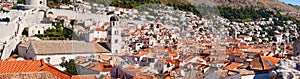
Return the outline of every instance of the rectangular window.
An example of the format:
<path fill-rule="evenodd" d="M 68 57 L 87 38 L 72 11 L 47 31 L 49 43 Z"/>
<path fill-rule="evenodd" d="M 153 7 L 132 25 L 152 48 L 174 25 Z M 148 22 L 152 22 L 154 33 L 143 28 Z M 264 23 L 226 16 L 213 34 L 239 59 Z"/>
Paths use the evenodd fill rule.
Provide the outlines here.
<path fill-rule="evenodd" d="M 117 40 L 116 38 L 115 43 L 118 43 L 118 39 Z"/>
<path fill-rule="evenodd" d="M 108 31 L 108 35 L 111 35 L 111 31 Z"/>

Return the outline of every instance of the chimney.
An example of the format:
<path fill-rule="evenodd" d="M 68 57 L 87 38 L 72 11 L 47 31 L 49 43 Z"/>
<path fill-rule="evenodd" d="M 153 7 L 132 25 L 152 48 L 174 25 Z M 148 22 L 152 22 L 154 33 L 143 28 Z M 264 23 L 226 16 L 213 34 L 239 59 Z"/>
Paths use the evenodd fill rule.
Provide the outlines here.
<path fill-rule="evenodd" d="M 40 58 L 41 64 L 41 66 L 44 66 L 45 64 L 43 57 L 41 60 Z"/>

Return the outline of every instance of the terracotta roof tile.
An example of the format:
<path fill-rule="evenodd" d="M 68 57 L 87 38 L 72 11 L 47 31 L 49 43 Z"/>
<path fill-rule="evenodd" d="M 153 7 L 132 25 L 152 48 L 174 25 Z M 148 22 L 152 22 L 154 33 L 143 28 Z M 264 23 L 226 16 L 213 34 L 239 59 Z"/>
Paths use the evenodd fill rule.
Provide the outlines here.
<path fill-rule="evenodd" d="M 246 69 L 249 65 L 251 63 L 247 62 L 245 63 L 242 64 L 244 65 L 239 66 L 239 68 L 244 69 Z"/>
<path fill-rule="evenodd" d="M 96 76 L 90 75 L 83 75 L 78 77 L 81 79 L 97 79 Z"/>
<path fill-rule="evenodd" d="M 275 67 L 277 63 L 279 60 L 277 58 L 268 56 L 263 56 L 260 58 L 256 58 L 250 63 L 250 67 L 253 69 L 260 70 L 269 70 L 274 67 Z"/>
<path fill-rule="evenodd" d="M 276 63 L 280 61 L 276 58 L 274 57 L 264 56 L 266 57 L 261 57 L 263 63 L 264 69 L 268 69 L 266 70 L 270 69 L 276 65 L 274 64 L 278 64 Z"/>
<path fill-rule="evenodd" d="M 241 50 L 226 50 L 227 55 L 228 54 L 233 54 L 231 55 L 237 54 L 241 54 L 245 51 Z"/>
<path fill-rule="evenodd" d="M 111 60 L 112 58 L 112 56 L 104 55 L 99 55 L 100 57 L 100 59 L 105 60 Z"/>
<path fill-rule="evenodd" d="M 177 52 L 167 51 L 167 52 L 169 55 L 174 57 L 177 56 Z"/>
<path fill-rule="evenodd" d="M 71 79 L 72 77 L 72 75 L 70 74 L 68 74 L 59 70 L 53 66 L 49 64 L 46 65 L 48 66 L 43 69 L 42 70 L 42 71 L 46 71 L 49 72 L 54 75 L 60 78 L 61 79 Z"/>
<path fill-rule="evenodd" d="M 248 49 L 253 47 L 251 46 L 246 46 L 242 45 L 244 46 L 239 46 L 240 49 Z"/>
<path fill-rule="evenodd" d="M 248 52 L 261 53 L 267 53 L 271 51 L 271 49 L 266 49 L 260 48 L 262 49 L 258 48 L 251 48 L 246 51 Z"/>
<path fill-rule="evenodd" d="M 39 60 L 25 60 L 9 61 L 0 61 L 0 74 L 18 73 L 20 73 L 25 72 L 23 73 L 30 72 L 39 72 L 43 71 L 51 73 L 53 75 L 54 75 L 59 78 L 64 79 L 71 79 L 72 75 L 68 74 L 58 70 L 58 69 L 53 66 L 49 64 L 45 64 L 43 59 Z"/>
<path fill-rule="evenodd" d="M 150 52 L 143 51 L 141 51 L 137 54 L 132 56 L 134 56 L 139 57 L 145 55 L 149 53 Z"/>
<path fill-rule="evenodd" d="M 1 61 L 0 64 L 0 74 L 7 73 L 11 73 L 26 72 L 37 72 L 41 70 L 40 68 L 42 65 L 41 61 L 37 60 L 26 60 L 24 61 Z"/>
<path fill-rule="evenodd" d="M 107 31 L 103 28 L 98 28 L 100 27 L 96 28 L 95 27 L 95 31 Z"/>
<path fill-rule="evenodd" d="M 87 67 L 86 65 L 86 68 L 97 71 L 108 72 L 112 70 L 113 66 L 110 64 L 105 63 L 101 62 L 94 62 L 90 63 Z"/>
<path fill-rule="evenodd" d="M 24 73 L 14 73 L 4 74 L 0 74 L 0 79 L 29 79 L 27 78 L 34 79 L 61 79 L 57 77 L 56 76 L 51 74 L 52 73 L 46 72 L 26 72 Z"/>
<path fill-rule="evenodd" d="M 231 70 L 233 70 L 237 68 L 241 65 L 241 63 L 233 62 L 231 62 L 231 64 L 224 67 L 224 69 Z"/>

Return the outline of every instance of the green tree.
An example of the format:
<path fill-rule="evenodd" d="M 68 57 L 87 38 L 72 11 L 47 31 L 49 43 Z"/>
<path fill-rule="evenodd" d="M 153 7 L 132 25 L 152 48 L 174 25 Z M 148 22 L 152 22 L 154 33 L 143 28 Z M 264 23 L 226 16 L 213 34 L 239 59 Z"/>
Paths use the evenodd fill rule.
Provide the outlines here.
<path fill-rule="evenodd" d="M 256 36 L 252 36 L 252 40 L 255 41 L 257 41 L 257 37 Z"/>
<path fill-rule="evenodd" d="M 17 0 L 17 3 L 20 4 L 25 4 L 26 2 L 26 0 Z"/>
<path fill-rule="evenodd" d="M 75 20 L 71 20 L 70 24 L 73 26 L 73 25 L 77 24 L 77 21 Z"/>
<path fill-rule="evenodd" d="M 61 3 L 64 4 L 71 4 L 71 1 L 69 0 L 61 0 Z"/>
<path fill-rule="evenodd" d="M 63 72 L 66 72 L 70 74 L 77 75 L 78 75 L 82 73 L 82 71 L 79 65 L 75 63 L 75 60 L 73 59 L 69 59 L 71 60 L 60 63 L 60 66 L 64 68 L 65 68 L 67 69 Z"/>
<path fill-rule="evenodd" d="M 52 25 L 56 27 L 55 28 L 49 29 L 46 30 L 44 34 L 40 34 L 34 35 L 42 39 L 51 40 L 70 40 L 74 37 L 72 36 L 76 36 L 73 38 L 77 38 L 78 37 L 77 34 L 74 33 L 73 30 L 64 26 L 64 22 L 65 21 L 61 20 L 57 22 L 52 22 Z M 76 21 L 71 21 L 71 24 L 76 24 Z"/>

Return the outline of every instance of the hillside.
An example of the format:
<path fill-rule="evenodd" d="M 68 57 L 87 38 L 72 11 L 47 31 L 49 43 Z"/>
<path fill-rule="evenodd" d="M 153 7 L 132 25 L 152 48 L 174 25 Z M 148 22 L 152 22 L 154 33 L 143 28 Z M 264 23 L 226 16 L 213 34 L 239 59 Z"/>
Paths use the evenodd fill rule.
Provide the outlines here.
<path fill-rule="evenodd" d="M 288 15 L 294 17 L 295 17 L 300 20 L 300 10 L 296 8 L 295 7 L 284 3 L 277 0 L 214 0 L 215 5 L 220 6 L 232 7 L 235 8 L 248 7 L 250 6 L 258 8 L 265 8 L 272 11 L 276 12 L 280 12 L 283 15 Z"/>
<path fill-rule="evenodd" d="M 220 6 L 225 7 L 238 8 L 253 7 L 258 9 L 262 8 L 266 8 L 267 9 L 275 12 L 279 12 L 283 15 L 288 15 L 294 17 L 295 17 L 300 20 L 300 7 L 298 6 L 292 6 L 279 1 L 280 0 L 178 0 L 176 1 L 187 3 L 192 3 L 194 5 L 198 4 L 202 4 L 212 6 Z M 174 0 L 170 0 L 173 2 L 174 2 Z M 160 1 L 164 1 L 166 0 L 162 0 Z"/>
<path fill-rule="evenodd" d="M 138 6 L 142 4 L 149 3 L 161 3 L 167 5 L 178 6 L 182 6 L 186 5 L 190 6 L 190 4 L 195 5 L 199 5 L 199 4 L 207 6 L 218 6 L 225 7 L 238 8 L 253 7 L 257 9 L 264 8 L 276 12 L 280 12 L 280 14 L 284 15 L 288 15 L 297 18 L 299 21 L 300 19 L 300 10 L 299 6 L 297 7 L 286 4 L 277 0 L 115 0 L 109 5 L 115 6 L 128 8 L 132 8 Z M 187 10 L 186 8 L 185 10 Z"/>
<path fill-rule="evenodd" d="M 216 4 L 219 6 L 227 6 L 236 8 L 249 6 L 260 7 L 266 8 L 273 11 L 278 12 L 279 12 L 283 15 L 287 14 L 294 17 L 296 16 L 296 17 L 300 18 L 299 16 L 300 12 L 299 9 L 297 9 L 294 7 L 284 3 L 277 0 L 215 0 Z"/>

